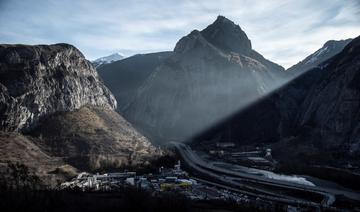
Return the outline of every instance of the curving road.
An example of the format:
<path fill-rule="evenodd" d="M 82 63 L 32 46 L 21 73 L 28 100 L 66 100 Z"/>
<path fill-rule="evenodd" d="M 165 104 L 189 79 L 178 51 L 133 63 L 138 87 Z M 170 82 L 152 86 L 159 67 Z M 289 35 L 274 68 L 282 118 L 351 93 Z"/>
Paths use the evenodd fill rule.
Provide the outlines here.
<path fill-rule="evenodd" d="M 263 176 L 254 175 L 246 172 L 235 171 L 212 165 L 212 163 L 208 163 L 201 158 L 186 144 L 175 142 L 170 142 L 177 150 L 187 165 L 197 171 L 197 172 L 215 180 L 218 184 L 219 182 L 225 186 L 239 189 L 239 192 L 252 196 L 260 197 L 260 198 L 289 204 L 304 205 L 317 207 L 321 206 L 326 207 L 330 207 L 336 200 L 335 195 L 343 195 L 354 200 L 360 201 L 360 196 L 358 193 L 324 187 L 304 185 L 291 182 L 272 179 L 267 178 Z M 294 195 L 284 194 L 280 194 L 279 190 L 284 189 L 296 192 L 303 192 L 323 196 L 323 200 L 320 202 L 316 202 L 302 198 L 294 197 Z M 263 189 L 265 187 L 268 189 Z"/>

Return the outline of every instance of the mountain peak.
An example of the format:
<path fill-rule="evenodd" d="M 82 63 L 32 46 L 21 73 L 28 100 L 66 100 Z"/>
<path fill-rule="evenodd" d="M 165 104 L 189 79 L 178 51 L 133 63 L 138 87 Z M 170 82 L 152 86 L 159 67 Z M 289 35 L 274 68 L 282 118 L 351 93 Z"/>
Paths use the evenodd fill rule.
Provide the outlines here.
<path fill-rule="evenodd" d="M 248 38 L 245 32 L 241 29 L 239 25 L 237 25 L 232 21 L 223 16 L 219 15 L 215 21 L 205 29 L 200 32 L 206 40 L 218 48 L 227 51 L 237 52 L 238 53 L 245 54 L 251 51 L 251 42 Z"/>
<path fill-rule="evenodd" d="M 218 15 L 216 20 L 214 21 L 217 22 L 225 22 L 226 24 L 226 22 L 234 24 L 234 22 L 224 16 L 220 15 Z"/>
<path fill-rule="evenodd" d="M 125 57 L 122 53 L 118 52 L 114 53 L 110 55 L 96 59 L 97 60 L 92 61 L 93 65 L 97 68 L 101 66 L 102 65 L 114 62 L 120 60 L 124 59 Z"/>

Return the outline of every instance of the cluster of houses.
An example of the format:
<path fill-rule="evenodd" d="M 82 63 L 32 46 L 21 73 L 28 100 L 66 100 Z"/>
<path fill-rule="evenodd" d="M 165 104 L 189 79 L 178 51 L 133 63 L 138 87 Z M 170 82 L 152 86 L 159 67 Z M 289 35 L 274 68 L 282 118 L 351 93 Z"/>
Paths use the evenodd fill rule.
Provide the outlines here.
<path fill-rule="evenodd" d="M 68 182 L 65 182 L 60 185 L 60 189 L 65 190 L 96 191 L 111 191 L 128 186 L 137 187 L 137 188 L 151 191 L 156 195 L 166 191 L 169 192 L 179 192 L 185 195 L 191 199 L 232 199 L 238 202 L 241 201 L 249 201 L 247 196 L 220 189 L 204 184 L 198 182 L 190 177 L 187 172 L 181 169 L 180 161 L 171 169 L 165 169 L 162 167 L 159 168 L 159 172 L 156 174 L 138 175 L 134 172 L 109 173 L 101 174 L 92 174 L 84 172 L 79 174 L 77 177 Z"/>
<path fill-rule="evenodd" d="M 92 174 L 84 172 L 79 174 L 77 177 L 68 182 L 65 182 L 60 185 L 60 189 L 76 189 L 84 191 L 93 191 L 91 190 L 100 191 L 105 191 L 114 190 L 121 187 L 126 186 L 134 186 L 143 189 L 152 189 L 160 191 L 171 190 L 183 190 L 190 189 L 196 184 L 196 180 L 190 179 L 187 172 L 181 170 L 181 166 L 180 161 L 174 167 L 173 169 L 164 169 L 162 166 L 159 170 L 159 173 L 155 175 L 151 174 L 139 176 L 136 175 L 136 172 L 106 173 L 104 174 Z"/>

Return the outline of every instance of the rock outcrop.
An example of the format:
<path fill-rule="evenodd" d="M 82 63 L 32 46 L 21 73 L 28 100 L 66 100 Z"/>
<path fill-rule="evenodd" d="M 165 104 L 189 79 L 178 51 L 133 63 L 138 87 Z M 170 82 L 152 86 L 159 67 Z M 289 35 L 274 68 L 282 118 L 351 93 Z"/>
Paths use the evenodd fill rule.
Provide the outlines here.
<path fill-rule="evenodd" d="M 0 45 L 0 114 L 1 120 L 0 129 L 11 131 L 16 130 L 25 131 L 33 128 L 41 117 L 47 115 L 60 111 L 71 111 L 79 108 L 85 105 L 91 105 L 112 108 L 116 108 L 116 100 L 110 92 L 99 79 L 97 73 L 89 61 L 87 61 L 79 50 L 72 46 L 67 44 L 57 44 L 53 45 L 40 45 L 36 46 L 18 45 Z"/>

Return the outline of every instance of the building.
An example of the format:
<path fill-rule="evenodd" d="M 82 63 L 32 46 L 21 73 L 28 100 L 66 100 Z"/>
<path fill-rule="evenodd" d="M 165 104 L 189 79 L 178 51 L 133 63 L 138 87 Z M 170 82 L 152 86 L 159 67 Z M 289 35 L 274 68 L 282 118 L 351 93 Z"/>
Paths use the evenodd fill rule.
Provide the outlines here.
<path fill-rule="evenodd" d="M 224 148 L 228 148 L 235 147 L 235 143 L 229 142 L 218 142 L 217 144 L 216 142 L 216 147 Z"/>
<path fill-rule="evenodd" d="M 269 149 L 266 149 L 264 158 L 265 158 L 270 161 L 272 160 L 272 158 L 271 149 L 267 148 Z"/>

